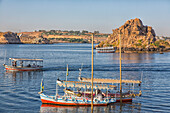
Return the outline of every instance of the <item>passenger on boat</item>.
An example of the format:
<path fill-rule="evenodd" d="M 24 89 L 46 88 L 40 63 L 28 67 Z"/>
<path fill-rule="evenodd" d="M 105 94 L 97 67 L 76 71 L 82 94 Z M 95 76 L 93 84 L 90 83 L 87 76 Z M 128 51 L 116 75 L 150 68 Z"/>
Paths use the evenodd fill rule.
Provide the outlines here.
<path fill-rule="evenodd" d="M 31 67 L 30 63 L 29 65 L 28 63 L 27 67 Z"/>
<path fill-rule="evenodd" d="M 23 61 L 21 61 L 20 64 L 21 67 L 23 67 Z"/>
<path fill-rule="evenodd" d="M 12 61 L 12 66 L 14 66 L 14 61 Z"/>
<path fill-rule="evenodd" d="M 18 62 L 14 61 L 14 67 L 16 67 L 17 63 Z"/>
<path fill-rule="evenodd" d="M 97 100 L 102 100 L 103 98 L 101 90 L 97 89 L 96 92 L 96 97 L 99 99 Z"/>
<path fill-rule="evenodd" d="M 35 68 L 36 66 L 34 62 L 32 66 L 33 67 Z"/>

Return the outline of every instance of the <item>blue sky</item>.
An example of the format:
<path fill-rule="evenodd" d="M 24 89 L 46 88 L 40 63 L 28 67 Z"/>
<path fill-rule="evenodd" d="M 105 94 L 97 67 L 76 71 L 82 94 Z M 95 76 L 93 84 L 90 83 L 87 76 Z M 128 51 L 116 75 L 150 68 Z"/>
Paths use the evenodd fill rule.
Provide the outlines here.
<path fill-rule="evenodd" d="M 97 30 L 103 33 L 112 33 L 112 29 L 117 28 L 124 24 L 127 20 L 136 18 L 140 18 L 143 22 L 144 25 L 152 26 L 158 36 L 170 36 L 170 0 L 0 0 L 0 31 L 4 32 L 7 31 L 19 32 L 20 31 L 32 31 L 41 29 L 50 30 L 54 29 L 55 30 L 84 30 L 93 31 Z"/>

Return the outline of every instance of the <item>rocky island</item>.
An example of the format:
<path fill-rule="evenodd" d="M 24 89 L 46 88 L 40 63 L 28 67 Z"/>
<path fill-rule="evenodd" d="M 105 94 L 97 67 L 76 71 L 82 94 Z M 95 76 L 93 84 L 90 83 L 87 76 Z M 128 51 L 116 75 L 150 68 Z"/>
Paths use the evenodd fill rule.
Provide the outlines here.
<path fill-rule="evenodd" d="M 125 24 L 120 27 L 116 29 L 112 30 L 114 32 L 104 41 L 103 41 L 98 45 L 95 47 L 106 47 L 110 46 L 119 47 L 119 34 L 121 38 L 123 52 L 140 52 L 157 51 L 169 51 L 170 49 L 170 41 L 168 40 L 162 40 L 158 38 L 160 37 L 156 37 L 156 34 L 154 30 L 151 26 L 143 25 L 142 21 L 140 19 L 136 18 L 134 19 L 132 19 L 125 22 Z"/>

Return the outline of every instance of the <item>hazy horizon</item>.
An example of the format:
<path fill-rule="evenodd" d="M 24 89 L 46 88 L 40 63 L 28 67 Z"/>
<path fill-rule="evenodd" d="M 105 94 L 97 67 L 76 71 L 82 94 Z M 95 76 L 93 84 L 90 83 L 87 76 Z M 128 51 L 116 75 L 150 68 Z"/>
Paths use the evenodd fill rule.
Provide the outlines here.
<path fill-rule="evenodd" d="M 3 32 L 9 31 L 16 32 L 20 32 L 40 30 L 76 30 L 80 31 L 85 30 L 92 32 L 94 31 L 98 31 L 102 33 L 112 33 L 112 29 L 115 29 L 121 26 L 128 20 L 138 18 L 142 20 L 143 24 L 153 27 L 155 31 L 157 36 L 170 36 L 170 12 L 169 14 L 170 8 L 170 0 L 144 0 L 140 1 L 134 0 L 127 0 L 129 1 L 123 0 L 118 1 L 116 0 L 108 0 L 104 1 L 100 0 L 0 0 L 0 31 Z"/>

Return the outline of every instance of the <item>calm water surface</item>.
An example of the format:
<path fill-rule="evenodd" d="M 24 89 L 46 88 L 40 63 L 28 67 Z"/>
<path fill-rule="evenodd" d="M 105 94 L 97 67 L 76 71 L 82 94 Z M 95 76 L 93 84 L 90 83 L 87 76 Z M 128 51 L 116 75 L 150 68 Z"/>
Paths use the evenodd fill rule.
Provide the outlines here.
<path fill-rule="evenodd" d="M 61 79 L 65 79 L 66 71 L 66 65 L 69 64 L 69 73 L 68 80 L 77 80 L 79 69 L 83 62 L 83 67 L 82 76 L 87 77 L 91 76 L 91 44 L 70 44 L 64 43 L 66 44 L 40 45 L 29 45 L 25 44 L 7 45 L 0 45 L 0 112 L 15 112 L 19 113 L 28 112 L 30 113 L 43 112 L 73 113 L 78 112 L 87 113 L 91 112 L 90 107 L 76 107 L 50 106 L 42 105 L 38 94 L 40 87 L 40 83 L 42 78 L 44 79 L 45 89 L 44 93 L 51 95 L 55 95 L 55 82 L 58 77 Z M 132 103 L 128 103 L 121 105 L 118 103 L 105 107 L 94 107 L 94 112 L 97 113 L 124 112 L 143 112 L 170 112 L 170 53 L 158 54 L 160 53 L 130 54 L 122 54 L 123 60 L 123 68 L 122 66 L 123 74 L 123 78 L 130 79 L 141 80 L 141 74 L 143 71 L 142 84 L 142 97 L 135 98 Z M 119 79 L 119 53 L 109 54 L 100 54 L 95 51 L 94 58 L 94 76 L 97 78 L 114 78 Z M 8 57 L 21 58 L 39 58 L 44 59 L 44 71 L 36 72 L 6 72 L 2 65 L 4 62 L 8 63 Z M 4 59 L 6 55 L 6 60 Z M 61 93 L 62 91 L 58 92 Z"/>

